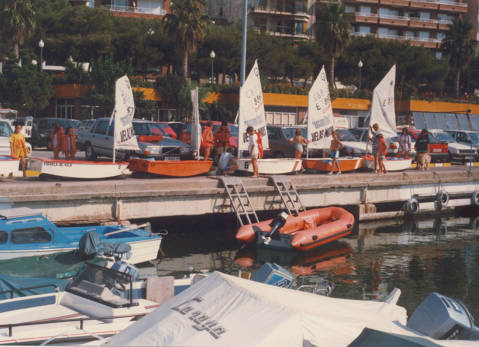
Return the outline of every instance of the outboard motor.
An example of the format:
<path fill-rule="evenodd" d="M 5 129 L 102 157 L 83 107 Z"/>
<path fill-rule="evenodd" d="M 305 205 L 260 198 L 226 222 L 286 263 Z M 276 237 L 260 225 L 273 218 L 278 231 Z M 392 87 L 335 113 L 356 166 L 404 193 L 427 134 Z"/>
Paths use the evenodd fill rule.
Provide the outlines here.
<path fill-rule="evenodd" d="M 286 222 L 288 215 L 285 211 L 283 211 L 274 218 L 270 225 L 272 228 L 271 232 L 267 235 L 263 236 L 263 238 L 264 244 L 268 245 L 268 244 L 272 241 L 270 240 L 275 238 L 277 233 L 279 232 Z"/>
<path fill-rule="evenodd" d="M 407 323 L 407 327 L 415 330 L 421 333 L 436 339 L 461 340 L 479 340 L 479 329 L 474 324 L 474 319 L 466 307 L 461 301 L 444 296 L 434 292 L 427 296 L 425 300 L 418 306 L 410 318 Z"/>
<path fill-rule="evenodd" d="M 139 269 L 134 266 L 134 265 L 121 261 L 117 261 L 112 265 L 111 269 L 120 272 L 130 275 L 132 282 L 137 281 L 140 275 Z"/>
<path fill-rule="evenodd" d="M 80 238 L 79 245 L 79 254 L 81 258 L 86 260 L 94 258 L 98 254 L 102 254 L 102 243 L 99 235 L 95 232 L 87 232 Z"/>
<path fill-rule="evenodd" d="M 255 273 L 251 280 L 280 287 L 284 287 L 289 288 L 292 284 L 294 277 L 289 271 L 282 267 L 274 263 L 267 262 Z"/>

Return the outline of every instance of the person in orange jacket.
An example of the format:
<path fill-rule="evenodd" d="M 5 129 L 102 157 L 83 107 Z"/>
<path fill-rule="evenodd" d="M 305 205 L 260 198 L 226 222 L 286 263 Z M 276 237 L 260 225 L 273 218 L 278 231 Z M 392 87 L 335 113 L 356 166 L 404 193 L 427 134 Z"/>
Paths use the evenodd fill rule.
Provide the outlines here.
<path fill-rule="evenodd" d="M 220 155 L 225 152 L 229 145 L 230 137 L 230 132 L 226 121 L 223 121 L 221 127 L 219 127 L 215 134 L 215 146 L 216 152 L 219 156 Z"/>
<path fill-rule="evenodd" d="M 63 143 L 62 145 L 63 137 L 63 130 L 60 124 L 59 123 L 55 123 L 51 135 L 50 149 L 53 150 L 54 155 L 54 159 L 60 159 L 60 153 L 63 149 Z"/>
<path fill-rule="evenodd" d="M 66 134 L 64 134 L 62 139 L 63 151 L 66 160 L 75 160 L 75 156 L 77 151 L 75 139 L 75 136 L 72 128 L 70 127 L 66 129 Z"/>
<path fill-rule="evenodd" d="M 202 134 L 202 138 L 201 145 L 204 149 L 204 160 L 209 160 L 210 154 L 212 149 L 214 145 L 214 138 L 212 130 L 212 123 L 208 122 L 205 127 Z"/>

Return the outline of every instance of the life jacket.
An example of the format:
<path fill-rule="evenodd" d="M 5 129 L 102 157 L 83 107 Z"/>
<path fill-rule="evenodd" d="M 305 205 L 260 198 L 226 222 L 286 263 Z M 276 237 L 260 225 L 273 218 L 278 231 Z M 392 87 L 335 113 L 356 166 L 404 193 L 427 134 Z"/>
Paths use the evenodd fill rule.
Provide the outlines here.
<path fill-rule="evenodd" d="M 262 140 L 262 136 L 260 132 L 256 131 L 254 132 L 257 136 L 257 141 L 259 157 L 260 159 L 263 158 L 264 152 L 264 150 Z"/>
<path fill-rule="evenodd" d="M 76 152 L 77 149 L 76 148 L 75 135 L 73 134 L 69 135 L 67 134 L 63 134 L 62 137 L 62 148 L 64 153 L 75 152 Z M 70 141 L 71 149 L 68 148 L 68 138 L 70 138 Z"/>
<path fill-rule="evenodd" d="M 50 149 L 54 150 L 55 148 L 53 147 L 55 142 L 55 139 L 56 137 L 57 147 L 63 148 L 62 142 L 63 138 L 63 131 L 61 127 L 55 134 L 52 130 L 51 137 L 51 147 Z"/>
<path fill-rule="evenodd" d="M 228 128 L 226 125 L 225 127 L 221 126 L 216 132 L 215 137 L 215 141 L 218 146 L 227 146 L 229 143 L 230 137 L 230 133 Z"/>
<path fill-rule="evenodd" d="M 213 146 L 214 142 L 214 137 L 212 132 L 212 128 L 208 126 L 205 126 L 205 128 L 202 134 L 202 138 L 201 145 L 203 147 Z"/>

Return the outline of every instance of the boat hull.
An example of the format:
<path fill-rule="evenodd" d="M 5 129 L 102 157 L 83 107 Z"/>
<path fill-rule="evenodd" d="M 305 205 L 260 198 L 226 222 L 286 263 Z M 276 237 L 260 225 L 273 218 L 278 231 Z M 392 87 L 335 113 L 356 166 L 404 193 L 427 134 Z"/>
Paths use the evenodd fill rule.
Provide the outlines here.
<path fill-rule="evenodd" d="M 9 156 L 2 156 L 4 155 L 0 156 L 0 176 L 4 176 L 6 177 L 11 176 L 15 176 L 14 177 L 23 175 L 21 170 L 19 170 L 19 159 L 14 159 L 13 157 Z"/>
<path fill-rule="evenodd" d="M 387 171 L 402 171 L 411 168 L 412 159 L 400 158 L 396 158 L 392 159 L 391 157 L 386 157 L 385 161 L 384 159 L 384 164 Z M 372 157 L 366 157 L 368 158 L 363 158 L 363 167 L 372 170 L 374 170 L 374 161 Z"/>
<path fill-rule="evenodd" d="M 157 160 L 159 161 L 143 159 L 132 159 L 130 162 L 129 169 L 133 172 L 142 172 L 161 176 L 174 177 L 188 177 L 202 175 L 208 173 L 212 167 L 213 161 L 209 160 Z"/>
<path fill-rule="evenodd" d="M 287 248 L 302 251 L 306 251 L 332 242 L 350 234 L 354 225 L 354 216 L 350 213 L 342 208 L 338 207 L 329 207 L 300 212 L 297 216 L 289 215 L 285 223 L 278 233 L 278 240 L 274 240 L 270 243 L 264 242 L 264 238 L 272 229 L 271 225 L 272 219 L 252 224 L 242 226 L 237 232 L 236 237 L 239 240 L 249 244 L 256 242 L 257 245 L 279 248 Z"/>
<path fill-rule="evenodd" d="M 330 172 L 332 167 L 332 158 L 318 158 L 316 159 L 303 159 L 303 165 L 305 169 L 310 170 L 314 170 L 326 172 Z M 362 167 L 362 158 L 346 157 L 338 157 L 338 164 L 341 172 L 347 172 L 354 171 Z M 339 171 L 335 167 L 334 172 Z"/>
<path fill-rule="evenodd" d="M 40 158 L 31 158 L 29 161 L 29 169 L 40 172 L 43 175 L 74 179 L 97 179 L 117 177 L 127 175 L 131 173 L 128 169 L 128 162 L 114 162 L 79 161 L 59 160 L 55 160 Z"/>
<path fill-rule="evenodd" d="M 280 174 L 285 174 L 300 171 L 302 167 L 301 164 L 301 159 L 287 158 L 282 158 L 278 159 L 258 159 L 258 168 L 259 174 L 269 175 Z M 251 164 L 251 160 L 246 158 L 242 158 L 237 160 L 238 166 L 238 170 L 241 171 L 253 173 L 253 168 Z"/>

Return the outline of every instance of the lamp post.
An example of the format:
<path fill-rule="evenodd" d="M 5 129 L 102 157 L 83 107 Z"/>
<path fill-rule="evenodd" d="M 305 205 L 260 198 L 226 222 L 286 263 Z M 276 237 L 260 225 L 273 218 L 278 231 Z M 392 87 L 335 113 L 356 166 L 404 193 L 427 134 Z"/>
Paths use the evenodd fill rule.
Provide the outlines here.
<path fill-rule="evenodd" d="M 358 63 L 359 73 L 359 90 L 361 90 L 362 71 L 363 63 L 361 59 L 360 59 Z"/>
<path fill-rule="evenodd" d="M 40 71 L 44 70 L 43 69 L 43 52 L 44 42 L 41 38 L 38 44 L 38 45 L 40 49 Z"/>
<path fill-rule="evenodd" d="M 210 57 L 212 61 L 211 62 L 211 84 L 214 84 L 214 62 L 215 56 L 216 56 L 214 51 L 212 50 L 210 53 Z"/>

